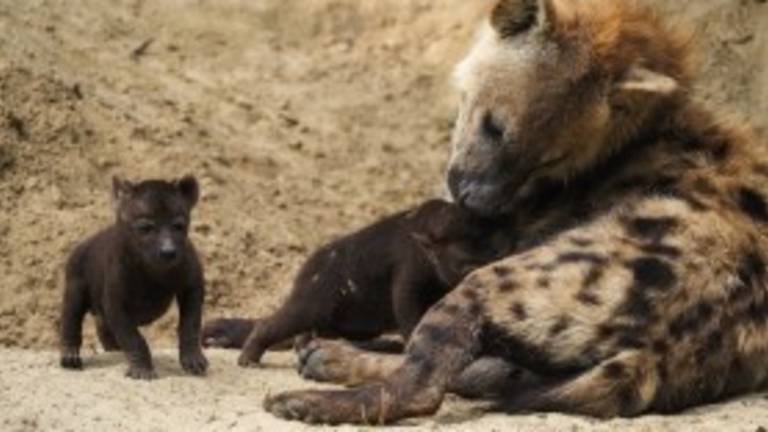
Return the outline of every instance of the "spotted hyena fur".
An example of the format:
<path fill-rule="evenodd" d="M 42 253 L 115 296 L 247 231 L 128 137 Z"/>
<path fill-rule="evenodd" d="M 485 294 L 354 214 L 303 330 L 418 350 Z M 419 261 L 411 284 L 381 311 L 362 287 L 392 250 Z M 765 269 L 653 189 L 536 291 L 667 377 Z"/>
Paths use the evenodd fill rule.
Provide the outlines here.
<path fill-rule="evenodd" d="M 458 68 L 457 77 L 463 100 L 454 137 L 454 152 L 446 180 L 456 201 L 481 215 L 507 214 L 520 239 L 515 254 L 474 272 L 426 314 L 414 332 L 402 363 L 381 372 L 382 382 L 343 391 L 303 391 L 269 396 L 264 406 L 276 415 L 311 422 L 384 422 L 435 413 L 455 379 L 480 356 L 497 355 L 537 372 L 547 380 L 535 386 L 510 386 L 501 406 L 511 410 L 554 410 L 602 417 L 633 416 L 648 412 L 670 412 L 762 388 L 768 379 L 768 300 L 766 262 L 768 247 L 768 151 L 748 129 L 709 112 L 691 98 L 690 36 L 664 23 L 654 12 L 631 0 L 498 0 L 474 48 Z"/>

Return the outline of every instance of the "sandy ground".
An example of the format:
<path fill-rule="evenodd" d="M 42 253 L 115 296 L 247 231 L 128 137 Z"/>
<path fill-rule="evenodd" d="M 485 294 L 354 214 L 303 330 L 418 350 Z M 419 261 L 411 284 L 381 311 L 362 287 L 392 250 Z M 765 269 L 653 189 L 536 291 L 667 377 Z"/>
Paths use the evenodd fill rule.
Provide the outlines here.
<path fill-rule="evenodd" d="M 307 386 L 293 373 L 293 356 L 288 353 L 267 353 L 264 369 L 244 371 L 233 366 L 237 353 L 224 351 L 208 351 L 213 367 L 207 379 L 183 376 L 176 360 L 176 352 L 172 350 L 158 351 L 156 357 L 160 379 L 151 383 L 131 381 L 124 379 L 125 363 L 119 354 L 100 354 L 86 359 L 86 369 L 81 372 L 64 371 L 56 368 L 56 357 L 53 353 L 2 349 L 0 372 L 0 429 L 8 432 L 46 430 L 65 431 L 293 431 L 325 429 L 277 419 L 260 409 L 262 397 L 267 393 Z M 542 432 L 547 431 L 599 431 L 648 432 L 678 431 L 717 432 L 729 431 L 762 432 L 768 427 L 768 394 L 749 397 L 672 416 L 648 416 L 638 419 L 605 421 L 555 414 L 541 414 L 518 416 L 485 413 L 480 405 L 449 399 L 435 418 L 411 420 L 387 430 L 499 431 Z M 370 429 L 345 425 L 337 430 L 353 431 Z"/>
<path fill-rule="evenodd" d="M 265 391 L 301 384 L 286 368 L 243 373 L 229 354 L 215 354 L 215 371 L 207 381 L 171 378 L 147 386 L 121 380 L 121 365 L 107 361 L 79 376 L 58 371 L 47 352 L 55 347 L 63 262 L 77 240 L 110 221 L 109 185 L 111 175 L 172 177 L 194 172 L 202 182 L 202 200 L 194 216 L 192 235 L 206 263 L 206 316 L 262 314 L 276 305 L 301 261 L 317 244 L 439 192 L 456 100 L 449 84 L 451 66 L 467 48 L 485 0 L 256 0 L 0 0 L 0 195 L 0 348 L 0 384 L 2 391 L 0 419 L 17 429 L 58 429 L 121 420 L 127 429 L 138 419 L 152 419 L 165 430 L 185 430 L 183 421 L 204 425 L 209 418 L 196 412 L 216 412 L 209 429 L 242 424 L 272 426 L 258 406 Z M 764 0 L 651 0 L 696 26 L 702 50 L 700 96 L 711 104 L 746 117 L 765 133 L 768 128 L 768 5 Z M 759 398 L 696 411 L 707 414 L 603 424 L 552 416 L 471 418 L 453 426 L 457 430 L 519 427 L 633 427 L 657 430 L 667 424 L 689 425 L 698 422 L 748 431 L 760 418 L 768 418 L 768 403 Z M 172 346 L 175 312 L 146 330 L 153 346 Z M 95 349 L 92 325 L 86 324 L 86 353 Z M 162 370 L 172 375 L 177 367 L 171 363 Z M 147 429 L 151 423 L 136 423 L 134 430 Z M 110 389 L 121 389 L 108 397 L 98 397 Z"/>

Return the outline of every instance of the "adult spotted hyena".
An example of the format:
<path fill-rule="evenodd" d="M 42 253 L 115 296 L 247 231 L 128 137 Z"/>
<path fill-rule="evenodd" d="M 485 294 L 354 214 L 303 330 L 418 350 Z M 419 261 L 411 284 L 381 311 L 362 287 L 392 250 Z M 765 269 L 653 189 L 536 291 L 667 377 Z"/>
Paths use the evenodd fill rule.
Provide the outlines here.
<path fill-rule="evenodd" d="M 382 366 L 380 383 L 346 390 L 289 392 L 267 398 L 265 408 L 279 416 L 313 422 L 382 422 L 435 413 L 450 385 L 481 355 L 500 355 L 549 379 L 536 387 L 510 386 L 505 399 L 508 409 L 555 410 L 603 417 L 636 415 L 650 411 L 668 412 L 761 388 L 768 377 L 768 307 L 766 261 L 768 246 L 768 151 L 747 129 L 724 121 L 699 106 L 690 95 L 692 73 L 688 52 L 690 37 L 666 25 L 651 11 L 630 0 L 499 0 L 490 14 L 488 24 L 457 73 L 463 100 L 454 138 L 454 154 L 448 173 L 448 186 L 457 202 L 483 215 L 508 214 L 520 238 L 516 254 L 474 272 L 424 316 L 409 342 L 404 360 L 394 371 Z"/>

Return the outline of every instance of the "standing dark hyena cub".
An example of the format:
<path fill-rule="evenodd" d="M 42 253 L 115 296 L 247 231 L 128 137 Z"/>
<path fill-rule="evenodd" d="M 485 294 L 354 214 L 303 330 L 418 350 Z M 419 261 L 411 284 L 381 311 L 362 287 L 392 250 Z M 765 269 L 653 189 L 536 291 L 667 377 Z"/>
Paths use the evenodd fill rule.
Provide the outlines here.
<path fill-rule="evenodd" d="M 478 218 L 451 203 L 439 200 L 430 200 L 416 208 L 390 216 L 361 230 L 323 246 L 310 257 L 298 273 L 293 289 L 284 304 L 271 316 L 256 321 L 239 318 L 215 320 L 207 324 L 203 332 L 204 340 L 213 345 L 244 348 L 238 364 L 245 366 L 258 363 L 265 350 L 277 343 L 298 334 L 315 331 L 321 334 L 356 340 L 372 338 L 396 329 L 406 339 L 428 308 L 439 300 L 469 272 L 497 257 L 492 238 L 493 222 Z"/>
<path fill-rule="evenodd" d="M 95 317 L 99 339 L 106 351 L 124 350 L 130 366 L 126 376 L 137 379 L 151 379 L 156 377 L 149 348 L 137 327 L 153 322 L 166 312 L 173 299 L 177 299 L 180 316 L 178 331 L 181 364 L 185 371 L 197 375 L 203 375 L 209 365 L 200 347 L 200 331 L 204 292 L 203 270 L 195 249 L 188 237 L 191 211 L 200 196 L 196 178 L 188 176 L 176 181 L 149 180 L 135 184 L 115 178 L 112 184 L 117 216 L 115 223 L 79 245 L 70 256 L 66 268 L 66 281 L 61 320 L 61 367 L 73 369 L 83 368 L 79 351 L 82 343 L 82 325 L 85 314 L 90 311 Z"/>

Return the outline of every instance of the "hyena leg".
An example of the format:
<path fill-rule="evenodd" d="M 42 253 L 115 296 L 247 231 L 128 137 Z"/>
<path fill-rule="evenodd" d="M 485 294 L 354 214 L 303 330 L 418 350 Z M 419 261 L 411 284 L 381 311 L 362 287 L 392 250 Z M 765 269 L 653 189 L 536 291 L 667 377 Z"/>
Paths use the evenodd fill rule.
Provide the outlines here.
<path fill-rule="evenodd" d="M 82 344 L 82 324 L 89 307 L 87 295 L 87 284 L 80 278 L 75 276 L 67 275 L 66 285 L 65 290 L 60 321 L 60 365 L 65 368 L 72 369 L 82 369 L 82 360 L 80 356 L 80 348 Z"/>
<path fill-rule="evenodd" d="M 96 326 L 97 336 L 104 350 L 108 352 L 113 351 L 119 351 L 120 348 L 114 335 L 102 317 L 96 316 Z"/>
<path fill-rule="evenodd" d="M 405 356 L 398 354 L 388 354 L 363 350 L 344 340 L 313 339 L 302 341 L 296 345 L 298 357 L 298 371 L 303 378 L 323 382 L 330 382 L 348 385 L 356 385 L 368 382 L 377 382 L 392 374 L 403 362 Z"/>
<path fill-rule="evenodd" d="M 653 356 L 649 353 L 637 350 L 627 350 L 572 378 L 531 391 L 523 391 L 498 406 L 507 411 L 558 411 L 590 416 L 607 418 L 619 416 L 628 417 L 637 415 L 647 410 L 655 397 L 660 382 Z"/>
<path fill-rule="evenodd" d="M 338 391 L 303 391 L 283 393 L 266 399 L 264 405 L 267 410 L 280 417 L 316 423 L 388 423 L 402 418 L 432 414 L 439 409 L 448 386 L 476 357 L 480 348 L 480 339 L 483 321 L 477 301 L 462 301 L 461 292 L 456 290 L 430 310 L 416 329 L 406 349 L 405 360 L 397 370 L 381 383 Z"/>
<path fill-rule="evenodd" d="M 541 379 L 536 375 L 503 358 L 497 357 L 481 357 L 473 362 L 461 372 L 460 376 L 448 384 L 448 391 L 455 394 L 468 399 L 497 398 L 509 394 L 510 389 L 520 390 L 538 388 Z"/>
<path fill-rule="evenodd" d="M 323 382 L 330 382 L 352 386 L 368 383 L 382 382 L 396 371 L 404 362 L 405 356 L 401 354 L 386 354 L 362 350 L 343 340 L 312 339 L 297 345 L 299 361 L 299 373 L 303 378 Z M 536 383 L 536 377 L 504 359 L 496 357 L 483 357 L 470 364 L 457 379 L 449 384 L 449 391 L 467 398 L 487 397 L 508 393 L 510 386 L 523 385 L 532 385 Z"/>

